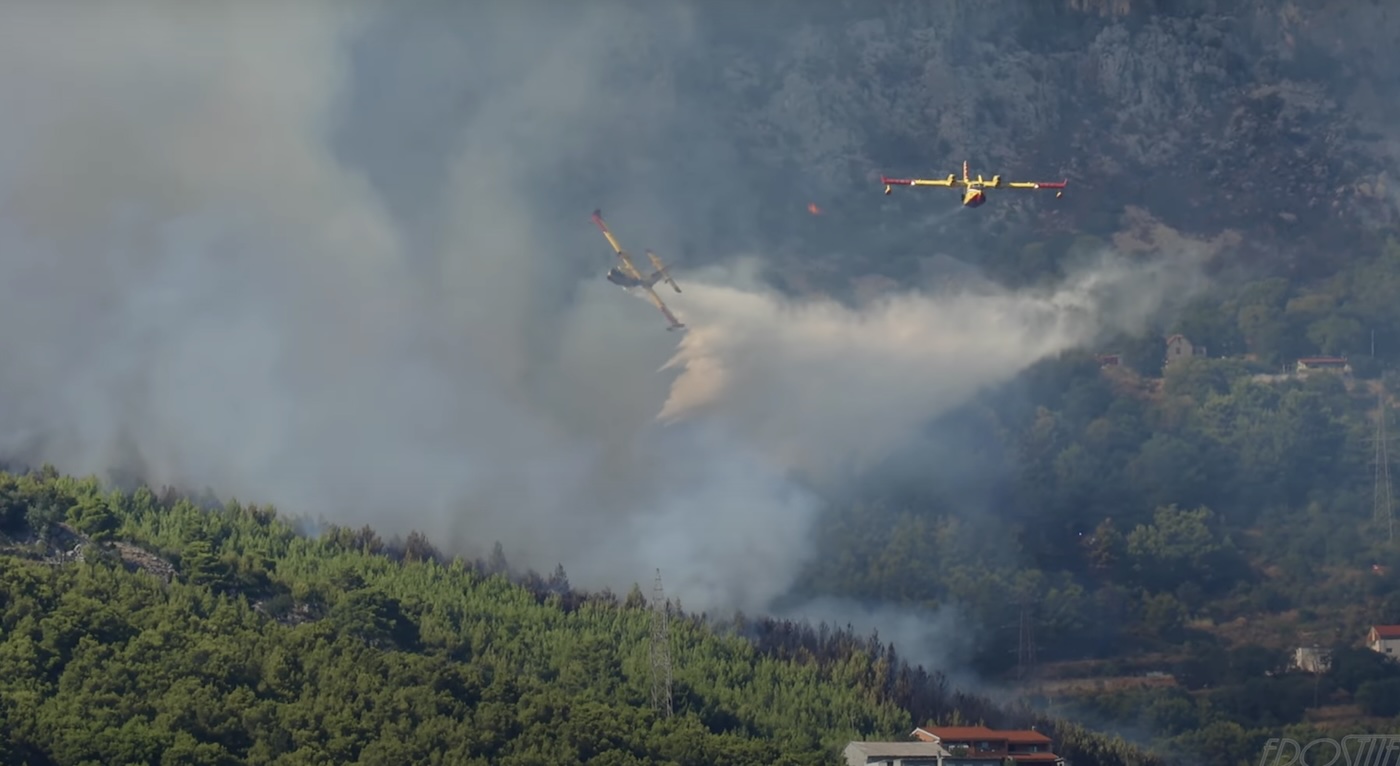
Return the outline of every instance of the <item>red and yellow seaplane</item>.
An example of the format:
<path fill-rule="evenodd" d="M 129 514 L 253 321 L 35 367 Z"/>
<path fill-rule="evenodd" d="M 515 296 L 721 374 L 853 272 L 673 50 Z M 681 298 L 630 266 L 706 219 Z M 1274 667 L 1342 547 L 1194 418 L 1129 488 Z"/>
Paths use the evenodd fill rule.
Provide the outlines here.
<path fill-rule="evenodd" d="M 892 186 L 929 186 L 966 189 L 962 195 L 962 203 L 965 207 L 974 208 L 984 204 L 986 200 L 984 190 L 1005 188 L 1016 189 L 1055 189 L 1057 198 L 1062 197 L 1064 189 L 1067 185 L 1067 179 L 1060 182 L 1003 182 L 1001 175 L 994 175 L 989 181 L 980 174 L 974 179 L 970 177 L 968 162 L 964 161 L 961 180 L 951 173 L 945 179 L 900 179 L 881 176 L 885 195 L 892 194 Z"/>
<path fill-rule="evenodd" d="M 664 282 L 671 286 L 678 294 L 682 291 L 670 276 L 668 268 L 654 252 L 648 249 L 645 253 L 651 262 L 654 270 L 650 275 L 643 275 L 634 264 L 629 255 L 620 245 L 602 218 L 600 210 L 595 210 L 592 215 L 592 221 L 601 231 L 616 253 L 618 265 L 607 272 L 606 277 L 609 281 L 628 290 L 637 289 L 643 290 L 648 298 L 667 320 L 669 324 L 667 330 L 672 331 L 685 328 L 684 324 L 680 322 L 662 301 L 653 288 L 657 282 Z"/>

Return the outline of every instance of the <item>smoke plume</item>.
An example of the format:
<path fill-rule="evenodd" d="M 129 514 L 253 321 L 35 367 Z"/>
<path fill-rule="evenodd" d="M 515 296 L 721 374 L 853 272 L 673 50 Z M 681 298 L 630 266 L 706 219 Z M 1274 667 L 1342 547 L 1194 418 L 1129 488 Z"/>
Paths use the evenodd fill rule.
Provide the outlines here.
<path fill-rule="evenodd" d="M 968 400 L 982 388 L 1005 381 L 1037 361 L 1093 341 L 1109 330 L 1137 331 L 1169 298 L 1189 290 L 1196 279 L 1193 269 L 1168 270 L 1164 261 L 1134 265 L 1105 257 L 1053 288 L 1033 291 L 967 290 L 937 296 L 911 291 L 889 294 L 869 305 L 855 309 L 829 299 L 789 300 L 761 288 L 699 283 L 690 291 L 686 305 L 696 329 L 686 335 L 668 366 L 681 369 L 660 415 L 666 422 L 700 414 L 724 422 L 726 427 L 781 462 L 817 476 L 831 476 L 884 457 L 923 428 L 927 421 Z"/>
<path fill-rule="evenodd" d="M 150 1 L 117 5 L 13 3 L 0 8 L 0 246 L 0 445 L 10 456 L 84 474 L 136 469 L 147 481 L 199 488 L 393 534 L 419 528 L 449 552 L 483 552 L 499 539 L 513 562 L 546 569 L 563 562 L 575 586 L 626 588 L 658 567 L 688 608 L 761 610 L 799 576 L 819 502 L 812 482 L 899 447 L 917 425 L 1040 359 L 1142 318 L 1169 294 L 1171 273 L 1100 263 L 1053 289 L 1030 293 L 897 294 L 866 308 L 781 296 L 718 252 L 709 271 L 674 264 L 683 293 L 666 298 L 692 329 L 678 344 L 654 309 L 601 279 L 613 256 L 586 216 L 599 205 L 626 247 L 674 254 L 711 211 L 744 198 L 742 174 L 717 122 L 677 91 L 675 69 L 704 43 L 680 5 L 661 4 L 645 13 L 607 6 L 425 4 L 394 11 L 349 2 L 200 6 Z M 687 187 L 654 191 L 680 171 Z"/>

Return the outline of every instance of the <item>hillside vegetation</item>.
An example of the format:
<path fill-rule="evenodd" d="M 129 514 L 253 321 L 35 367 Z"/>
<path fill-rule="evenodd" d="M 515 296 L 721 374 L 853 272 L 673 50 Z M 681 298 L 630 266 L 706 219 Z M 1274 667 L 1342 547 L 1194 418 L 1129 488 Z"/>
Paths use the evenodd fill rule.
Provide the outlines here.
<path fill-rule="evenodd" d="M 1023 689 L 1058 715 L 1129 733 L 1153 746 L 1161 761 L 1057 720 L 1001 709 L 950 688 L 943 676 L 908 666 L 892 647 L 840 630 L 772 621 L 707 621 L 676 611 L 672 627 L 676 717 L 663 720 L 650 711 L 650 611 L 644 594 L 576 593 L 561 568 L 548 578 L 511 571 L 502 557 L 476 562 L 445 559 L 420 535 L 385 544 L 372 530 L 331 527 L 310 538 L 269 508 L 104 489 L 98 482 L 42 473 L 0 476 L 1 581 L 0 726 L 9 733 L 2 756 L 9 763 L 189 762 L 310 763 L 830 763 L 847 739 L 903 737 L 915 722 L 983 721 L 998 726 L 1042 725 L 1075 765 L 1153 763 L 1233 766 L 1254 761 L 1269 736 L 1394 730 L 1400 712 L 1400 666 L 1358 646 L 1367 624 L 1400 621 L 1400 552 L 1372 511 L 1376 419 L 1393 416 L 1395 350 L 1355 355 L 1363 327 L 1400 332 L 1400 309 L 1378 295 L 1400 275 L 1400 246 L 1392 243 L 1319 281 L 1270 278 L 1220 290 L 1171 323 L 1104 349 L 1121 355 L 1116 367 L 1083 350 L 1048 361 L 930 426 L 931 441 L 874 474 L 861 502 L 832 508 L 805 591 L 903 603 L 913 609 L 956 608 L 971 667 L 988 676 L 1028 676 Z M 1286 374 L 1295 354 L 1351 353 L 1352 373 Z M 1318 677 L 1288 667 L 1293 647 L 1314 642 L 1333 648 L 1332 668 Z M 1177 330 L 1212 351 L 1162 367 L 1162 337 Z M 1035 663 L 1017 663 L 1027 640 L 1037 649 Z"/>
<path fill-rule="evenodd" d="M 1400 623 L 1400 542 L 1392 537 L 1383 502 L 1377 507 L 1377 439 L 1381 417 L 1388 420 L 1389 461 L 1395 461 L 1395 370 L 1400 369 L 1399 243 L 1393 240 L 1375 251 L 1354 253 L 1325 279 L 1268 277 L 1240 284 L 1225 281 L 1171 321 L 1101 349 L 1119 355 L 1116 366 L 1085 349 L 1050 360 L 929 427 L 930 444 L 894 462 L 858 503 L 834 510 L 808 587 L 811 592 L 886 599 L 922 608 L 957 607 L 966 627 L 979 631 L 969 659 L 984 673 L 1009 677 L 1038 670 L 1024 663 L 1026 642 L 1033 644 L 1046 682 L 1063 673 L 1122 686 L 1153 671 L 1168 678 L 1064 707 L 1149 734 L 1165 753 L 1192 741 L 1214 741 L 1208 763 L 1230 765 L 1255 758 L 1263 741 L 1289 726 L 1309 722 L 1342 730 L 1392 730 L 1400 720 L 1400 665 L 1360 647 L 1369 625 Z M 1317 644 L 1334 651 L 1334 667 L 1320 678 L 1289 669 L 1295 647 Z M 1295 372 L 1297 358 L 1321 354 L 1346 356 L 1350 371 Z M 1207 353 L 1163 364 L 1166 336 L 1182 332 Z"/>
<path fill-rule="evenodd" d="M 572 591 L 563 572 L 511 582 L 501 556 L 486 562 L 445 561 L 420 535 L 387 545 L 369 529 L 328 528 L 317 538 L 302 536 L 270 508 L 230 502 L 220 507 L 142 488 L 125 494 L 46 470 L 23 475 L 0 474 L 0 696 L 0 763 L 369 764 L 832 764 L 847 740 L 864 736 L 905 737 L 915 721 L 1000 720 L 1032 723 L 950 690 L 940 678 L 907 666 L 889 646 L 845 632 L 761 620 L 722 632 L 676 610 L 670 625 L 675 715 L 663 718 L 651 710 L 650 632 L 654 613 L 638 588 L 624 598 Z M 1083 766 L 1156 763 L 1123 745 L 1044 720 Z"/>

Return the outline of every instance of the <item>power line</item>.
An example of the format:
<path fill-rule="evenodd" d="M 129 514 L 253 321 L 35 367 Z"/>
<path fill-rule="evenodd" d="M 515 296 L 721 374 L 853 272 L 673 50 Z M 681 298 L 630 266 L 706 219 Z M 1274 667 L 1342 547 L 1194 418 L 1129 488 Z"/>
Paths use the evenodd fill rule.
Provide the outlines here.
<path fill-rule="evenodd" d="M 651 606 L 653 614 L 651 640 L 651 673 L 652 687 L 651 694 L 653 708 L 664 717 L 673 716 L 672 671 L 669 632 L 669 601 L 665 599 L 660 570 L 656 569 Z"/>

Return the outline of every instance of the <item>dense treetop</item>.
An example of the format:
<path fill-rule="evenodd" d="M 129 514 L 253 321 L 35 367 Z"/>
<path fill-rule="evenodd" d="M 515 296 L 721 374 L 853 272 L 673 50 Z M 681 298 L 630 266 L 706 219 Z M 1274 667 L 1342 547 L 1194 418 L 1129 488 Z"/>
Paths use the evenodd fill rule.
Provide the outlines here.
<path fill-rule="evenodd" d="M 269 507 L 201 504 L 142 488 L 123 493 L 47 471 L 0 477 L 0 732 L 0 763 L 360 763 L 829 764 L 850 738 L 906 736 L 914 721 L 994 719 L 1008 714 L 946 688 L 940 678 L 906 665 L 891 648 L 842 630 L 743 619 L 724 630 L 676 610 L 670 622 L 675 717 L 651 711 L 650 631 L 654 614 L 637 588 L 625 598 L 572 591 L 561 568 L 547 579 L 528 573 L 513 583 L 500 556 L 486 562 L 447 561 L 418 534 L 386 545 L 372 530 L 329 527 L 317 538 L 301 536 Z M 1082 764 L 1148 763 L 1123 745 L 1062 725 L 1069 751 L 1083 754 Z"/>

